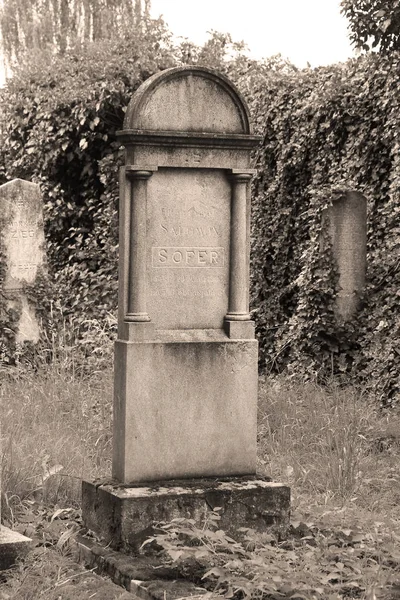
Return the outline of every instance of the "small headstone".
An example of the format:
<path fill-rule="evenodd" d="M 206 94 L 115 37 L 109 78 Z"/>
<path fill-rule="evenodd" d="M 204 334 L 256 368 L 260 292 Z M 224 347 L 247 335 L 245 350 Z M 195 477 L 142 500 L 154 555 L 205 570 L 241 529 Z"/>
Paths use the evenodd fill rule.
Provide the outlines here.
<path fill-rule="evenodd" d="M 2 495 L 1 478 L 2 469 L 0 464 L 0 571 L 7 569 L 14 565 L 18 559 L 23 557 L 29 550 L 32 544 L 32 540 L 6 527 L 1 524 L 1 499 Z M 1 454 L 2 443 L 1 430 L 1 422 L 0 424 L 0 456 Z"/>
<path fill-rule="evenodd" d="M 349 191 L 333 201 L 333 205 L 326 210 L 324 216 L 327 220 L 334 258 L 338 269 L 339 277 L 339 290 L 336 300 L 336 314 L 340 320 L 347 321 L 353 317 L 360 305 L 360 298 L 365 285 L 366 273 L 367 214 L 367 200 L 360 192 Z"/>
<path fill-rule="evenodd" d="M 5 275 L 2 288 L 3 293 L 7 299 L 8 307 L 14 308 L 19 314 L 19 321 L 16 328 L 16 341 L 20 343 L 26 341 L 37 342 L 39 338 L 39 325 L 36 318 L 34 308 L 29 303 L 24 290 L 24 286 L 34 284 L 38 272 L 44 265 L 45 259 L 42 200 L 39 185 L 20 179 L 16 179 L 0 186 L 0 238 L 5 270 Z"/>

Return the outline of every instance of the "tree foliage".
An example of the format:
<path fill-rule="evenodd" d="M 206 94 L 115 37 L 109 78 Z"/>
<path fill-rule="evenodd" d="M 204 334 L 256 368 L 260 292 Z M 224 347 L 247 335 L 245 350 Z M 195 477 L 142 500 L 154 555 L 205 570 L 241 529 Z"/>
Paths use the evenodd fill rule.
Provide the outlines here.
<path fill-rule="evenodd" d="M 3 0 L 0 15 L 0 22 L 3 50 L 6 61 L 10 64 L 24 54 L 41 51 L 45 49 L 55 52 L 64 52 L 74 44 L 112 38 L 124 32 L 129 28 L 140 27 L 143 17 L 148 18 L 150 1 L 145 0 L 142 8 L 142 0 Z"/>
<path fill-rule="evenodd" d="M 400 0 L 342 0 L 341 5 L 341 13 L 349 20 L 350 34 L 351 40 L 355 47 L 365 50 L 376 48 L 380 51 L 385 53 L 392 50 L 400 50 Z"/>
<path fill-rule="evenodd" d="M 43 194 L 46 241 L 52 288 L 37 284 L 32 291 L 45 326 L 57 327 L 57 323 L 46 323 L 50 317 L 59 321 L 73 319 L 76 326 L 93 318 L 106 322 L 107 316 L 117 305 L 118 216 L 117 209 L 118 196 L 117 183 L 118 159 L 122 155 L 114 132 L 122 126 L 125 109 L 134 91 L 144 80 L 157 71 L 174 65 L 175 61 L 169 41 L 169 34 L 162 22 L 145 19 L 141 30 L 128 38 L 93 43 L 86 48 L 77 48 L 49 59 L 39 53 L 37 62 L 23 63 L 1 92 L 1 107 L 2 141 L 0 153 L 0 179 L 2 183 L 18 177 L 39 183 Z M 7 327 L 1 327 L 1 334 L 6 344 Z"/>

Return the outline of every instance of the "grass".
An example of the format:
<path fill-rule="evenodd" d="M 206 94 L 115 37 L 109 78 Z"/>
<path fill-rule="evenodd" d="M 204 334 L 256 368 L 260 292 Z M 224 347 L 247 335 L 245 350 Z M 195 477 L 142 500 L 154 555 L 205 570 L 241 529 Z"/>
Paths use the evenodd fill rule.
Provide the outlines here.
<path fill-rule="evenodd" d="M 397 485 L 397 469 L 400 450 L 400 415 L 394 411 L 382 413 L 376 402 L 355 388 L 341 388 L 334 385 L 324 388 L 311 384 L 300 384 L 282 379 L 266 379 L 260 383 L 259 412 L 259 471 L 269 474 L 275 479 L 286 481 L 292 486 L 295 496 L 311 498 L 319 504 L 326 504 L 329 500 L 338 503 L 352 502 L 363 508 L 374 509 L 384 504 L 386 508 L 398 506 L 400 489 Z"/>
<path fill-rule="evenodd" d="M 365 550 L 353 556 L 360 571 L 365 572 L 364 595 L 347 596 L 369 599 L 397 597 L 384 595 L 399 571 L 400 557 L 395 559 L 388 549 L 400 541 L 400 487 L 398 473 L 400 454 L 400 416 L 395 412 L 381 413 L 373 400 L 355 388 L 343 389 L 332 384 L 325 389 L 311 384 L 299 384 L 284 378 L 260 379 L 258 447 L 258 471 L 291 486 L 293 498 L 293 520 L 306 526 L 313 544 L 303 552 L 314 553 L 315 565 L 322 561 L 344 562 L 333 558 L 321 531 L 350 532 L 361 535 Z M 57 524 L 58 519 L 50 521 L 58 507 L 80 507 L 80 480 L 107 477 L 111 470 L 112 366 L 111 345 L 87 369 L 71 368 L 70 350 L 63 355 L 60 351 L 51 365 L 41 365 L 32 371 L 22 365 L 1 370 L 2 476 L 3 514 L 6 524 L 22 529 L 21 515 L 34 514 L 41 520 L 41 536 L 47 531 L 42 522 Z M 43 598 L 37 580 L 42 578 L 48 590 L 52 569 L 47 573 L 42 560 L 39 573 L 32 573 L 33 565 L 28 566 L 30 575 L 20 587 L 14 582 L 15 598 L 23 597 L 23 586 L 28 581 L 35 580 L 35 594 L 25 598 Z M 69 526 L 66 520 L 57 531 L 61 534 Z M 50 535 L 46 543 L 55 544 Z"/>
<path fill-rule="evenodd" d="M 5 502 L 9 507 L 27 499 L 42 499 L 44 503 L 76 505 L 80 503 L 80 479 L 85 478 L 91 479 L 110 471 L 111 443 L 111 427 L 112 375 L 111 370 L 96 374 L 90 378 L 77 380 L 66 373 L 51 368 L 46 372 L 33 374 L 19 371 L 3 379 L 0 392 L 2 407 L 2 490 Z"/>

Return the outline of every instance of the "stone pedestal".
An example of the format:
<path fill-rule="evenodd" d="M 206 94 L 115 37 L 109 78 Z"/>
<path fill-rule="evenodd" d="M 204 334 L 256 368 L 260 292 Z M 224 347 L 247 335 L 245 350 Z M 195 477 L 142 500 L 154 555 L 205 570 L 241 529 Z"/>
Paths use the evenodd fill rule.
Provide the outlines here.
<path fill-rule="evenodd" d="M 268 529 L 279 536 L 283 534 L 289 525 L 290 491 L 287 486 L 255 478 L 231 478 L 226 480 L 199 479 L 159 482 L 145 486 L 122 486 L 115 484 L 97 486 L 88 482 L 83 482 L 83 508 L 86 526 L 96 532 L 111 547 L 129 553 L 136 553 L 146 538 L 151 535 L 153 526 L 161 522 L 169 522 L 175 518 L 183 517 L 193 519 L 202 527 L 208 513 L 216 508 L 221 508 L 218 512 L 220 516 L 219 527 L 236 538 L 240 527 L 248 527 L 261 532 Z"/>
<path fill-rule="evenodd" d="M 184 337 L 176 332 L 165 333 L 152 341 L 141 342 L 117 341 L 115 351 L 114 459 L 113 464 L 113 477 L 120 482 L 141 482 L 181 478 L 254 474 L 256 461 L 256 436 L 257 406 L 253 400 L 257 394 L 257 342 L 253 340 L 230 340 L 220 331 L 203 331 L 203 339 L 195 332 L 186 331 Z"/>

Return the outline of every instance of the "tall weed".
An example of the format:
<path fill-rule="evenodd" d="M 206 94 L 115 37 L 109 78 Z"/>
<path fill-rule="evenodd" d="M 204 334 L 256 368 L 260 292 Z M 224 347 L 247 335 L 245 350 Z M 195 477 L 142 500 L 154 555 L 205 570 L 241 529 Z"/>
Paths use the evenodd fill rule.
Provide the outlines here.
<path fill-rule="evenodd" d="M 0 385 L 2 453 L 1 458 L 3 503 L 11 512 L 14 505 L 26 499 L 35 499 L 50 503 L 76 505 L 80 503 L 81 479 L 108 475 L 110 471 L 111 453 L 112 391 L 112 346 L 107 333 L 96 323 L 89 323 L 84 337 L 81 333 L 74 338 L 68 326 L 55 338 L 46 340 L 41 353 L 36 352 L 35 359 L 32 363 L 16 361 L 15 367 L 6 366 L 0 369 Z"/>
<path fill-rule="evenodd" d="M 263 380 L 260 386 L 259 409 L 259 469 L 279 480 L 286 480 L 294 489 L 302 493 L 323 495 L 344 501 L 356 494 L 373 478 L 381 479 L 391 468 L 390 456 L 381 454 L 377 446 L 377 440 L 387 438 L 389 422 L 373 401 L 356 388 L 341 388 L 333 384 L 326 388 L 311 384 L 299 384 L 281 378 Z M 391 431 L 396 421 L 399 425 L 399 417 L 392 413 Z"/>

